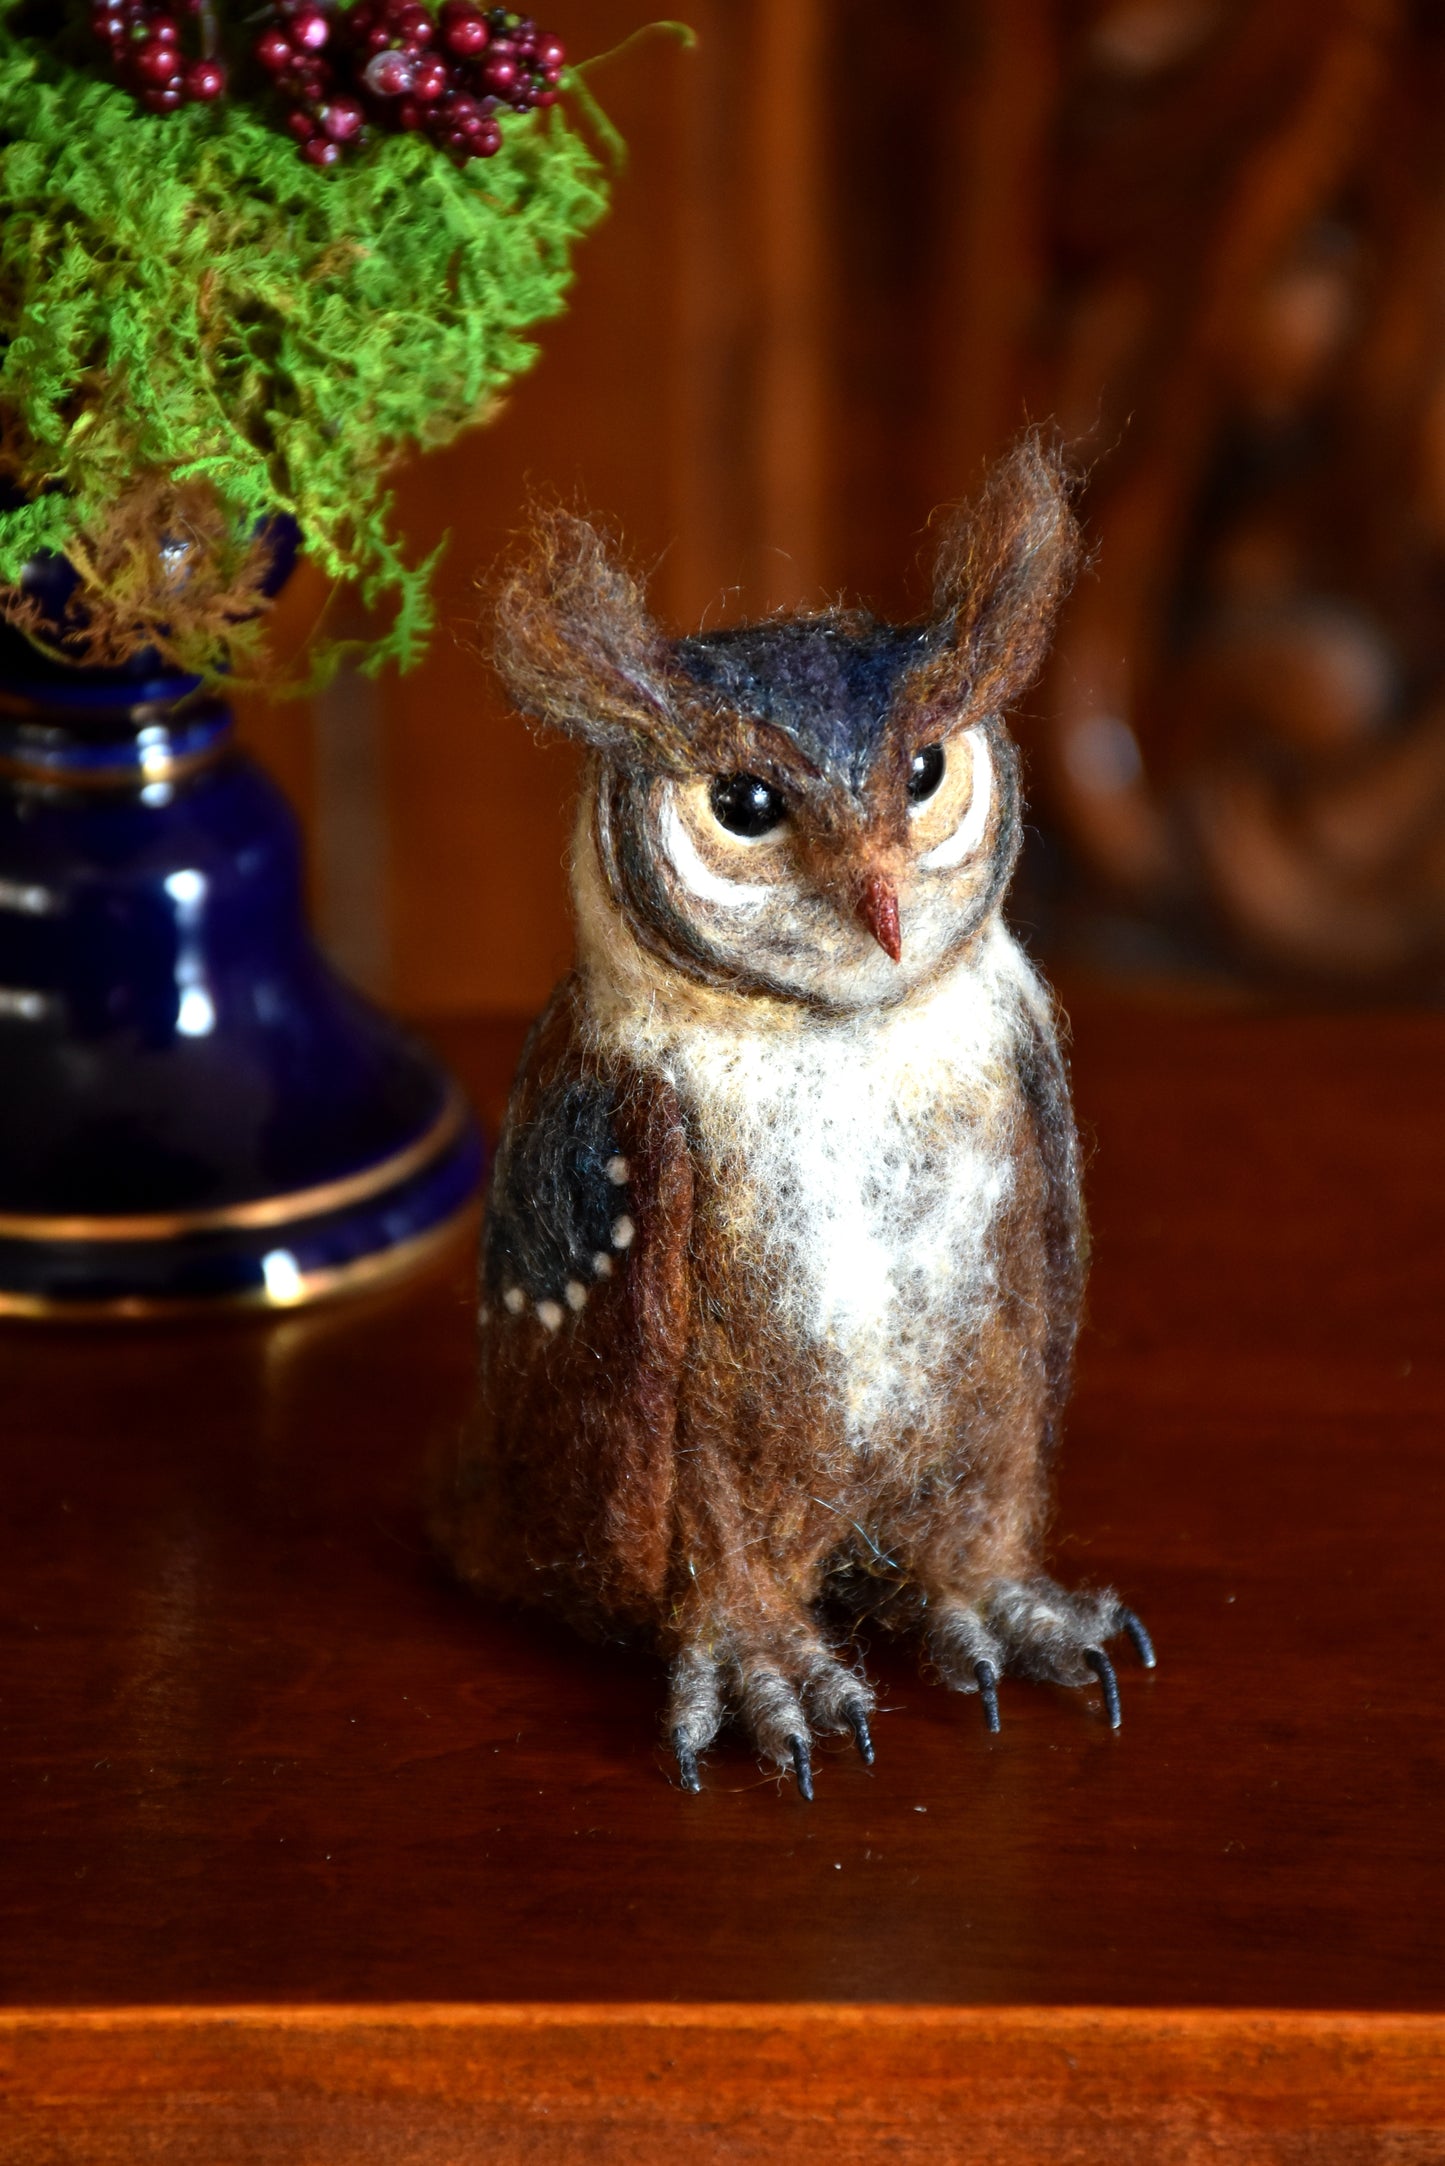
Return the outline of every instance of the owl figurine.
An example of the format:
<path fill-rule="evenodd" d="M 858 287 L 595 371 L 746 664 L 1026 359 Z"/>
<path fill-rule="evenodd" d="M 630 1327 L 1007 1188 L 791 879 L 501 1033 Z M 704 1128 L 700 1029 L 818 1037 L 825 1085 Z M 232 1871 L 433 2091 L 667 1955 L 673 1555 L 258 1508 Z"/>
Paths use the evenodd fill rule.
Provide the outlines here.
<path fill-rule="evenodd" d="M 849 1731 L 870 1764 L 873 1692 L 845 1649 L 860 1614 L 911 1634 L 943 1683 L 978 1696 L 991 1731 L 1007 1674 L 1076 1686 L 1097 1678 L 1111 1725 L 1120 1706 L 1107 1643 L 1122 1632 L 1152 1666 L 1146 1630 L 1112 1592 L 1069 1593 L 1042 1573 L 1040 1547 L 1086 1262 L 1075 1132 L 1052 1002 L 1001 914 L 1021 838 L 1018 764 L 1002 718 L 1037 674 L 1078 547 L 1059 464 L 1030 436 L 995 470 L 978 503 L 944 532 L 928 617 L 897 628 L 843 609 L 670 640 L 649 617 L 641 590 L 580 518 L 553 513 L 500 591 L 498 664 L 519 710 L 589 748 L 571 859 L 579 958 L 531 1034 L 507 1112 L 485 1215 L 479 1404 L 463 1449 L 447 1539 L 463 1578 L 495 1594 L 548 1604 L 591 1633 L 648 1635 L 669 1663 L 668 1735 L 684 1789 L 728 1716 L 811 1799 L 815 1739 Z"/>

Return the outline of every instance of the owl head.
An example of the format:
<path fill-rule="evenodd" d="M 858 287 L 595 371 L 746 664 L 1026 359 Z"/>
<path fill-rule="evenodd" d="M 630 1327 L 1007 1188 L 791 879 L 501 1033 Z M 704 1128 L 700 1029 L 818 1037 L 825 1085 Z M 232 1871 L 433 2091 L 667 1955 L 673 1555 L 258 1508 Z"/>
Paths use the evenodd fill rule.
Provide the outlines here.
<path fill-rule="evenodd" d="M 895 627 L 845 608 L 672 639 L 651 620 L 642 590 L 582 518 L 550 513 L 500 587 L 497 662 L 518 709 L 591 748 L 580 856 L 604 900 L 612 933 L 685 978 L 839 1015 L 899 1000 L 951 968 L 997 912 L 1018 852 L 1020 815 L 1016 757 L 1002 717 L 1037 675 L 1079 542 L 1059 459 L 1031 434 L 993 472 L 979 500 L 945 527 L 935 563 L 933 606 L 922 620 Z"/>

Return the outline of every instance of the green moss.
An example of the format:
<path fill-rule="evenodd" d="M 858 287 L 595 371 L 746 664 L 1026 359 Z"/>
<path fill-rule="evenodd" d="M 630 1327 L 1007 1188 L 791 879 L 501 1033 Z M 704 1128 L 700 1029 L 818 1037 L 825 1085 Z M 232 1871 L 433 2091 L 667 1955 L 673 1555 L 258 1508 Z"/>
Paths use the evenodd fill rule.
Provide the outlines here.
<path fill-rule="evenodd" d="M 36 549 L 71 550 L 93 564 L 108 520 L 140 477 L 207 487 L 238 551 L 265 514 L 284 509 L 298 520 L 310 556 L 392 616 L 371 660 L 413 661 L 428 629 L 428 565 L 408 566 L 394 528 L 385 475 L 408 447 L 449 442 L 536 356 L 531 330 L 562 309 L 573 243 L 606 209 L 605 174 L 561 112 L 502 116 L 503 150 L 460 169 L 416 136 L 388 135 L 329 172 L 303 164 L 291 139 L 240 100 L 150 117 L 123 90 L 69 65 L 0 21 L 0 466 L 28 501 L 0 514 L 0 583 L 12 583 Z"/>

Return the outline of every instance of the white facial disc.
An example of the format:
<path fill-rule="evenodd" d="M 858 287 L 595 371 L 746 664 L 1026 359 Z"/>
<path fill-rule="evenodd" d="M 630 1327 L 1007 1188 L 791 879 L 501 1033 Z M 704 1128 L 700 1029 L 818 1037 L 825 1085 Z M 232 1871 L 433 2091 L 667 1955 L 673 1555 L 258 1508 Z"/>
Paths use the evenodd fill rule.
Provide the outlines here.
<path fill-rule="evenodd" d="M 755 907 L 776 891 L 771 884 L 732 881 L 716 873 L 705 863 L 683 821 L 674 795 L 669 795 L 662 817 L 662 835 L 664 846 L 679 878 L 692 893 L 704 900 L 732 909 Z"/>
<path fill-rule="evenodd" d="M 987 738 L 978 726 L 964 733 L 972 752 L 972 788 L 968 807 L 955 831 L 918 861 L 923 868 L 948 869 L 958 865 L 981 844 L 986 831 L 992 803 L 992 763 Z"/>

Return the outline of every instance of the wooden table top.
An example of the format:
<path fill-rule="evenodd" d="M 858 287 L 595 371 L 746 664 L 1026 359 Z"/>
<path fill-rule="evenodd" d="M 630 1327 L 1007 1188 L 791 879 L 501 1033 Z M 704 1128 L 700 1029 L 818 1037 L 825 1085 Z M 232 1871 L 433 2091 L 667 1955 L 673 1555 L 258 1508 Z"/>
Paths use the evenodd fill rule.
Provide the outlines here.
<path fill-rule="evenodd" d="M 0 1855 L 0 1991 L 10 2005 L 372 2001 L 833 2001 L 1438 2010 L 1445 2006 L 1442 1525 L 1445 1521 L 1445 1018 L 1161 1015 L 1083 1004 L 1074 1027 L 1097 1259 L 1057 1511 L 1060 1574 L 1118 1583 L 1157 1635 L 1154 1677 L 1121 1660 L 1125 1723 L 1111 1736 L 1095 1696 L 1008 1682 L 1000 1736 L 886 1645 L 869 1656 L 884 1682 L 874 1771 L 825 1749 L 812 1809 L 733 1742 L 710 1757 L 701 1797 L 679 1792 L 661 1746 L 656 1665 L 481 1606 L 448 1582 L 423 1533 L 425 1472 L 463 1416 L 472 1360 L 467 1260 L 390 1300 L 262 1325 L 10 1332 L 5 1339 L 3 1760 L 7 1836 Z M 494 1116 L 519 1038 L 510 1024 L 451 1030 L 446 1045 Z"/>
<path fill-rule="evenodd" d="M 1087 1132 L 1097 1260 L 1056 1516 L 1059 1574 L 1118 1583 L 1158 1635 L 1158 1674 L 1121 1666 L 1125 1726 L 1109 1736 L 1096 1697 L 1006 1681 L 1000 1737 L 888 1645 L 868 1650 L 883 1691 L 873 1773 L 842 1748 L 821 1751 L 812 1807 L 734 1743 L 711 1754 L 698 1799 L 677 1789 L 659 1735 L 660 1671 L 642 1654 L 584 1645 L 459 1593 L 426 1545 L 426 1489 L 467 1408 L 473 1357 L 469 1254 L 392 1298 L 268 1323 L 5 1334 L 0 1678 L 0 2166 L 347 2166 L 565 2165 L 794 2160 L 824 2133 L 833 2166 L 1438 2166 L 1445 2155 L 1445 1635 L 1440 1542 L 1445 1518 L 1445 1017 L 1156 1014 L 1085 1000 L 1074 1006 L 1077 1090 Z M 521 1030 L 498 1022 L 441 1033 L 487 1115 L 499 1113 Z"/>

